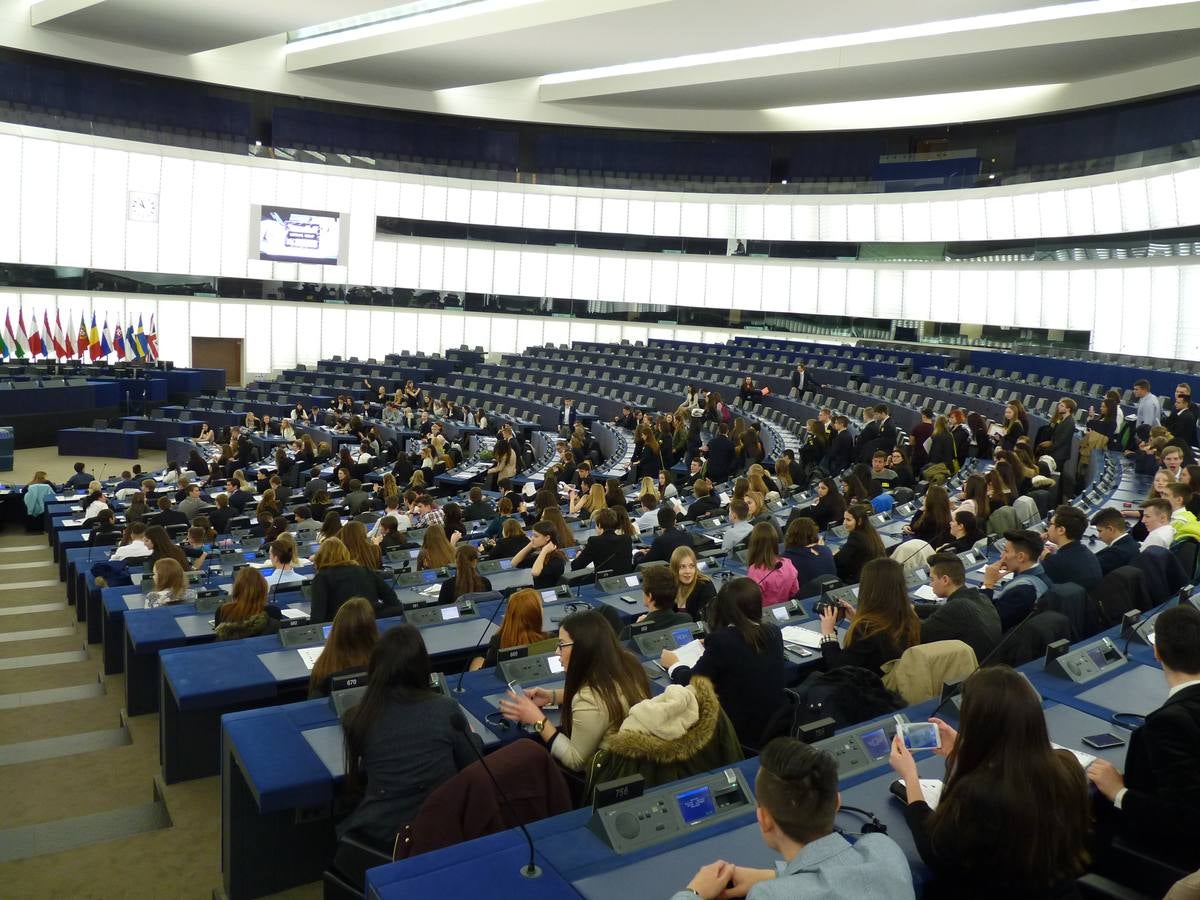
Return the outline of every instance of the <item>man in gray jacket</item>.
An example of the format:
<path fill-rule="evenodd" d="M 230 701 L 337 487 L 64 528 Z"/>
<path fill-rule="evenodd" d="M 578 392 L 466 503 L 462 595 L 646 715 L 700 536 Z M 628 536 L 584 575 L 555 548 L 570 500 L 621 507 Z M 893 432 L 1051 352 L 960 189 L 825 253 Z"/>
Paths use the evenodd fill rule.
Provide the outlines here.
<path fill-rule="evenodd" d="M 755 788 L 758 824 L 766 845 L 784 859 L 773 869 L 748 868 L 721 860 L 704 867 L 672 900 L 717 900 L 728 888 L 733 896 L 745 896 L 750 900 L 863 900 L 867 899 L 910 900 L 915 897 L 910 868 L 903 851 L 891 838 L 879 833 L 866 834 L 852 844 L 834 830 L 834 820 L 840 804 L 836 763 L 831 755 L 787 736 L 774 739 L 763 748 Z"/>

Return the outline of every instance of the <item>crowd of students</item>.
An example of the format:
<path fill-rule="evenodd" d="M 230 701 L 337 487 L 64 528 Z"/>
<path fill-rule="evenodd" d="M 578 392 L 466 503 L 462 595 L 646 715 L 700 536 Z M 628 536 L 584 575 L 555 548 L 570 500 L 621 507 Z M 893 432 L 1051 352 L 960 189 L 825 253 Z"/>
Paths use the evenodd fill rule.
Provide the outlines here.
<path fill-rule="evenodd" d="M 906 439 L 884 405 L 869 408 L 856 435 L 848 419 L 824 409 L 805 424 L 806 442 L 797 455 L 785 450 L 768 470 L 758 429 L 711 392 L 689 391 L 678 409 L 662 416 L 625 409 L 615 423 L 633 432 L 633 502 L 622 485 L 593 475 L 600 461 L 594 437 L 563 403 L 562 441 L 538 491 L 512 489 L 521 446 L 510 426 L 500 427 L 488 481 L 500 494 L 494 501 L 473 487 L 462 502 L 443 502 L 428 488 L 438 464 L 455 464 L 428 406 L 382 397 L 382 410 L 401 403 L 423 432 L 423 451 L 412 458 L 379 442 L 342 402 L 338 422 L 363 437 L 359 452 L 334 455 L 302 438 L 291 453 L 280 451 L 254 474 L 247 430 L 236 427 L 210 464 L 202 457 L 163 484 L 130 470 L 110 497 L 80 463 L 68 483 L 87 491 L 82 511 L 96 536 L 119 542 L 113 559 L 147 561 L 154 575 L 148 605 L 190 602 L 184 571 L 204 565 L 212 538 L 253 508 L 267 543 L 272 581 L 251 567 L 236 572 L 231 599 L 217 611 L 217 637 L 235 638 L 279 628 L 269 598 L 272 586 L 297 579 L 301 543 L 313 543 L 312 621 L 334 623 L 310 682 L 313 695 L 328 691 L 333 676 L 366 667 L 370 688 L 346 729 L 348 760 L 365 799 L 340 828 L 385 846 L 430 791 L 474 759 L 448 722 L 453 705 L 429 691 L 429 660 L 417 629 L 399 625 L 380 638 L 375 620 L 402 611 L 380 564 L 387 551 L 416 551 L 416 569 L 455 569 L 438 590 L 440 604 L 492 588 L 478 570 L 482 559 L 507 559 L 531 570 L 533 587 L 511 594 L 498 631 L 469 667 L 494 666 L 500 650 L 542 642 L 558 651 L 567 676 L 563 688 L 510 693 L 500 704 L 503 716 L 528 727 L 563 769 L 582 773 L 652 693 L 643 665 L 622 643 L 621 625 L 597 610 L 571 614 L 554 634 L 544 632 L 541 593 L 580 568 L 621 575 L 651 561 L 641 574 L 647 621 L 658 627 L 704 622 L 706 651 L 692 667 L 668 649 L 658 659 L 676 690 L 714 691 L 742 749 L 761 752 L 757 791 L 763 839 L 786 859 L 778 874 L 717 862 L 700 872 L 688 889 L 700 896 L 803 896 L 820 881 L 827 897 L 912 896 L 913 886 L 902 852 L 880 834 L 850 844 L 833 832 L 837 769 L 827 757 L 788 738 L 770 739 L 785 701 L 785 644 L 765 609 L 838 583 L 857 586 L 857 600 L 825 606 L 819 615 L 821 673 L 855 669 L 877 679 L 912 646 L 961 640 L 981 662 L 1061 584 L 1096 592 L 1107 574 L 1200 535 L 1200 467 L 1191 465 L 1196 420 L 1185 384 L 1176 390 L 1176 410 L 1163 417 L 1139 381 L 1133 435 L 1127 434 L 1119 398 L 1107 395 L 1082 423 L 1103 449 L 1125 448 L 1139 471 L 1155 470 L 1150 494 L 1139 507 L 1101 509 L 1090 520 L 1103 547 L 1095 553 L 1081 542 L 1090 521 L 1068 501 L 1076 488 L 1063 478 L 1076 425 L 1075 404 L 1064 397 L 1048 426 L 1034 435 L 1020 403 L 1008 403 L 1003 422 L 993 425 L 959 408 L 939 417 L 928 411 Z M 1125 776 L 1101 761 L 1087 768 L 1050 746 L 1039 699 L 1025 680 L 1003 665 L 983 668 L 967 679 L 958 731 L 938 720 L 948 775 L 936 810 L 924 803 L 908 750 L 896 743 L 890 762 L 910 787 L 906 812 L 918 849 L 935 877 L 925 896 L 1068 897 L 1078 874 L 1103 862 L 1113 836 L 1153 841 L 1189 866 L 1200 864 L 1184 824 L 1200 813 L 1200 612 L 1182 605 L 1158 617 L 1156 652 L 1171 690 L 1169 701 L 1133 734 Z M 699 565 L 699 551 L 744 549 L 748 575 L 717 586 Z M 980 588 L 971 587 L 960 556 L 990 533 L 1004 536 L 1001 559 L 983 568 Z M 887 547 L 872 516 L 910 499 L 920 505 L 896 546 Z M 769 504 L 812 484 L 814 500 L 791 511 L 782 529 Z M 923 565 L 935 602 L 912 602 L 906 576 Z M 1024 529 L 1030 500 L 1051 510 L 1045 533 Z M 945 484 L 970 456 L 982 462 L 955 493 Z M 579 546 L 567 518 L 588 521 L 590 536 Z M 822 537 L 831 527 L 845 535 L 836 551 Z M 183 547 L 170 541 L 173 526 L 187 526 Z M 334 486 L 320 476 L 324 462 L 334 465 Z M 475 530 L 485 534 L 479 548 L 463 539 Z M 700 535 L 720 519 L 717 540 Z"/>

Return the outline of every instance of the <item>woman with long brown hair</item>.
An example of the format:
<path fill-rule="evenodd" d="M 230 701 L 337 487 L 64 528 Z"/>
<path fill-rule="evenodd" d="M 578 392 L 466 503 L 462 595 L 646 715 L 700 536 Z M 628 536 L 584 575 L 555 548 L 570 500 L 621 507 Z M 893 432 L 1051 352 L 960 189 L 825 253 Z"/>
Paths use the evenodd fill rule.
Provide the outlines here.
<path fill-rule="evenodd" d="M 453 564 L 454 558 L 454 547 L 438 523 L 426 528 L 422 544 L 417 556 L 417 570 L 442 568 Z"/>
<path fill-rule="evenodd" d="M 954 511 L 968 511 L 974 514 L 977 520 L 986 522 L 991 512 L 991 505 L 988 495 L 988 485 L 987 478 L 980 474 L 972 474 L 966 480 L 963 490 L 963 498 Z"/>
<path fill-rule="evenodd" d="M 373 650 L 379 638 L 379 627 L 370 602 L 361 597 L 354 597 L 344 603 L 335 616 L 323 649 L 313 666 L 310 677 L 309 698 L 327 696 L 330 691 L 330 681 L 334 675 L 366 668 Z"/>
<path fill-rule="evenodd" d="M 544 640 L 549 636 L 543 630 L 543 605 L 540 592 L 531 588 L 525 588 L 515 592 L 509 597 L 506 611 L 498 632 L 491 637 L 484 655 L 473 658 L 468 666 L 471 671 L 496 665 L 499 651 L 518 646 L 526 646 Z"/>
<path fill-rule="evenodd" d="M 563 766 L 577 772 L 582 771 L 592 757 L 620 727 L 632 705 L 650 696 L 648 677 L 638 658 L 619 644 L 613 629 L 599 612 L 591 610 L 567 616 L 560 625 L 558 648 L 566 674 L 565 685 L 560 689 L 531 688 L 521 695 L 510 692 L 500 703 L 501 711 L 508 719 L 535 727 L 535 732 L 549 747 L 551 756 Z M 560 704 L 560 724 L 557 728 L 546 719 L 541 707 L 555 702 Z"/>
<path fill-rule="evenodd" d="M 438 600 L 439 604 L 448 604 L 467 594 L 492 591 L 492 587 L 490 581 L 478 573 L 479 551 L 467 542 L 455 545 L 455 560 L 456 576 L 443 582 L 440 589 Z"/>
<path fill-rule="evenodd" d="M 145 564 L 152 568 L 160 559 L 167 558 L 174 559 L 185 570 L 192 568 L 191 564 L 184 553 L 175 543 L 171 541 L 164 528 L 159 525 L 151 525 L 146 529 L 145 540 L 153 547 L 150 555 Z"/>
<path fill-rule="evenodd" d="M 170 558 L 161 558 L 153 565 L 154 590 L 145 594 L 145 608 L 194 602 L 197 594 L 188 587 L 183 567 L 175 560 Z"/>
<path fill-rule="evenodd" d="M 990 900 L 1014 897 L 1035 900 L 1077 896 L 1073 882 L 1087 868 L 1091 810 L 1085 771 L 1071 751 L 1052 747 L 1040 698 L 1024 676 L 1005 666 L 989 666 L 974 673 L 964 682 L 959 731 L 934 718 L 941 739 L 938 754 L 946 757 L 946 776 L 935 811 L 925 802 L 914 757 L 899 738 L 893 741 L 890 763 L 906 785 L 905 815 L 918 852 L 935 877 L 923 895 L 930 900 L 967 897 Z M 1002 839 L 1001 830 L 1020 839 Z"/>
<path fill-rule="evenodd" d="M 346 548 L 355 563 L 370 570 L 381 570 L 381 552 L 380 547 L 369 540 L 365 526 L 361 523 L 356 521 L 348 521 L 341 529 L 338 536 Z"/>
<path fill-rule="evenodd" d="M 237 639 L 276 632 L 279 628 L 279 621 L 268 613 L 268 588 L 266 580 L 258 570 L 248 566 L 237 572 L 234 579 L 230 600 L 217 608 L 215 618 L 215 632 L 217 640 Z"/>
<path fill-rule="evenodd" d="M 846 584 L 858 583 L 864 567 L 868 562 L 885 556 L 885 551 L 881 539 L 870 521 L 873 509 L 868 505 L 859 503 L 849 506 L 845 511 L 842 524 L 849 532 L 843 546 L 835 553 L 834 558 L 838 576 Z"/>
<path fill-rule="evenodd" d="M 945 488 L 939 485 L 930 485 L 925 496 L 921 512 L 913 521 L 911 526 L 906 526 L 904 532 L 918 539 L 923 540 L 935 547 L 949 540 L 950 509 L 949 496 Z"/>
<path fill-rule="evenodd" d="M 548 523 L 554 530 L 556 546 L 560 548 L 576 546 L 577 542 L 572 531 L 567 524 L 561 512 L 557 506 L 551 506 L 543 510 L 540 521 Z"/>
<path fill-rule="evenodd" d="M 858 609 L 841 600 L 838 609 L 825 609 L 820 613 L 821 651 L 827 670 L 843 666 L 855 666 L 879 673 L 884 662 L 898 658 L 908 648 L 920 642 L 920 621 L 909 599 L 903 569 L 900 563 L 888 558 L 879 558 L 867 562 L 863 567 L 858 593 Z M 849 618 L 850 624 L 840 647 L 836 635 L 836 621 L 842 617 Z"/>
<path fill-rule="evenodd" d="M 267 489 L 262 493 L 261 498 L 256 508 L 256 517 L 261 518 L 265 512 L 274 516 L 278 516 L 282 511 L 273 489 Z"/>

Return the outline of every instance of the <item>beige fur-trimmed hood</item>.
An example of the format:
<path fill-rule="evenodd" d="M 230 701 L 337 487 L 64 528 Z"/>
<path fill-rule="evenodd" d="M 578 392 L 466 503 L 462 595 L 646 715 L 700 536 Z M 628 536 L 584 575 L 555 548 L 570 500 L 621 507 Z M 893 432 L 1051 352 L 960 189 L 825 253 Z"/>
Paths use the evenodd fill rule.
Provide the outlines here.
<path fill-rule="evenodd" d="M 671 685 L 660 695 L 641 701 L 633 706 L 618 732 L 609 738 L 606 748 L 609 753 L 637 759 L 645 759 L 661 763 L 677 763 L 691 759 L 710 743 L 718 727 L 721 711 L 719 701 L 711 682 L 703 677 L 693 677 L 687 687 Z"/>

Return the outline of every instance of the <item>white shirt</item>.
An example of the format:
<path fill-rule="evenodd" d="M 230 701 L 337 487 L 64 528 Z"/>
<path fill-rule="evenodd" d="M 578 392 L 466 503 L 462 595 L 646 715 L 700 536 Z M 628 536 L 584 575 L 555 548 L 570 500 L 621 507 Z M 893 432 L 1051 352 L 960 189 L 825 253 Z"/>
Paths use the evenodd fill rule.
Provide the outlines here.
<path fill-rule="evenodd" d="M 651 530 L 658 526 L 658 510 L 656 509 L 643 512 L 634 522 L 639 531 L 644 531 Z"/>
<path fill-rule="evenodd" d="M 135 540 L 128 544 L 120 547 L 114 553 L 109 559 L 124 559 L 145 557 L 151 555 L 151 551 L 141 540 Z"/>
<path fill-rule="evenodd" d="M 106 502 L 99 500 L 91 502 L 85 511 L 84 515 L 84 519 L 90 519 L 97 515 L 99 511 L 109 508 Z"/>
<path fill-rule="evenodd" d="M 1148 537 L 1141 543 L 1141 549 L 1144 550 L 1149 547 L 1161 547 L 1168 550 L 1174 539 L 1174 527 L 1169 523 L 1149 532 Z"/>

